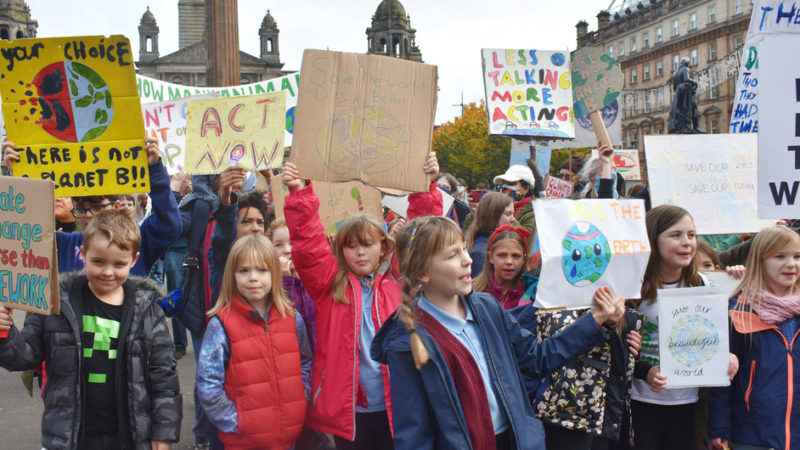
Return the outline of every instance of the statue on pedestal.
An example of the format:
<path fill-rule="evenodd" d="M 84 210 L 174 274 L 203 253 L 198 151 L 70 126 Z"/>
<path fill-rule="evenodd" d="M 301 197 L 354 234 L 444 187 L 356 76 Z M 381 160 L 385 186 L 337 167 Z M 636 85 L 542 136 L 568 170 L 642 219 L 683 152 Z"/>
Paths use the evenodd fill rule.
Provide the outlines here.
<path fill-rule="evenodd" d="M 679 67 L 673 75 L 672 79 L 673 95 L 668 124 L 668 133 L 673 134 L 683 134 L 704 133 L 698 127 L 699 112 L 697 107 L 696 96 L 696 92 L 698 84 L 690 78 L 689 63 L 689 59 L 685 57 L 681 59 Z"/>

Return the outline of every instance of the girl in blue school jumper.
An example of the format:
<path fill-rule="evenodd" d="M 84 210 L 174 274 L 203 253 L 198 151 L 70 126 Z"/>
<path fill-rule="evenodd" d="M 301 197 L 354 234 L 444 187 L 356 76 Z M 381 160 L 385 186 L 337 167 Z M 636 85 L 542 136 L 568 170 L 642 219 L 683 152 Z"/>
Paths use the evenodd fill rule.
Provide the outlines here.
<path fill-rule="evenodd" d="M 424 217 L 413 220 L 401 230 L 398 242 L 400 269 L 403 274 L 401 289 L 403 301 L 396 314 L 387 320 L 373 341 L 371 352 L 374 359 L 389 366 L 393 411 L 394 445 L 396 449 L 447 448 L 506 449 L 514 448 L 529 449 L 545 448 L 541 423 L 534 419 L 520 371 L 535 377 L 558 368 L 588 351 L 606 338 L 602 326 L 623 299 L 615 298 L 605 291 L 595 295 L 594 309 L 562 333 L 539 344 L 534 335 L 522 329 L 513 317 L 489 294 L 472 292 L 471 261 L 458 226 L 445 217 Z"/>
<path fill-rule="evenodd" d="M 761 231 L 754 237 L 746 266 L 746 272 L 731 302 L 730 349 L 740 360 L 740 368 L 730 387 L 712 389 L 709 407 L 709 436 L 718 450 L 730 443 L 736 449 L 800 449 L 800 367 L 795 367 L 800 359 L 800 344 L 797 340 L 800 329 L 800 236 L 788 227 L 774 226 Z"/>

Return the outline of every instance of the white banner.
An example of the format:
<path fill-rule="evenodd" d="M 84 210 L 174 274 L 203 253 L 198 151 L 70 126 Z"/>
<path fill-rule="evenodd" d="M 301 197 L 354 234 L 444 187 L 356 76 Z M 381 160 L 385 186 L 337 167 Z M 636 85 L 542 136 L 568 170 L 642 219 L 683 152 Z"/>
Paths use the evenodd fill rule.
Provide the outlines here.
<path fill-rule="evenodd" d="M 787 50 L 792 54 L 800 53 L 800 35 L 774 34 L 764 37 L 760 45 L 760 62 L 761 66 L 759 99 L 760 129 L 758 135 L 758 217 L 766 219 L 798 218 L 800 210 L 800 151 L 800 58 L 794 57 L 787 58 Z"/>
<path fill-rule="evenodd" d="M 650 253 L 650 247 L 645 226 L 645 209 L 643 200 L 616 200 L 606 199 L 574 200 L 559 199 L 533 201 L 537 232 L 541 248 L 542 266 L 535 305 L 545 308 L 560 307 L 575 308 L 591 306 L 594 292 L 599 287 L 606 285 L 610 286 L 614 294 L 630 298 L 640 298 L 642 279 Z"/>
<path fill-rule="evenodd" d="M 659 360 L 661 373 L 667 376 L 667 389 L 689 387 L 714 386 L 729 386 L 729 378 L 727 374 L 729 362 L 728 325 L 728 298 L 723 290 L 713 287 L 692 287 L 694 288 L 664 289 L 658 291 Z"/>
<path fill-rule="evenodd" d="M 167 101 L 195 95 L 211 93 L 218 93 L 220 97 L 244 96 L 255 95 L 279 91 L 285 91 L 286 119 L 285 146 L 291 146 L 294 124 L 295 106 L 296 108 L 300 73 L 294 73 L 285 76 L 243 85 L 230 87 L 197 87 L 174 84 L 140 75 L 136 75 L 138 92 L 142 103 Z"/>
<path fill-rule="evenodd" d="M 795 1 L 769 0 L 755 0 L 753 10 L 741 60 L 738 79 L 736 84 L 735 97 L 730 125 L 730 133 L 759 132 L 759 84 L 765 85 L 761 82 L 759 63 L 762 42 L 766 36 L 778 34 L 795 34 L 800 33 L 800 21 L 795 20 L 797 7 Z M 797 58 L 786 58 L 786 54 L 795 54 L 797 50 L 797 43 L 792 47 L 784 47 L 784 57 L 781 62 L 790 63 Z"/>
<path fill-rule="evenodd" d="M 147 135 L 158 139 L 162 160 L 170 175 L 178 173 L 178 166 L 185 167 L 185 152 L 187 107 L 189 100 L 198 99 L 208 99 L 218 97 L 219 93 L 212 93 L 161 102 L 147 103 L 141 104 L 145 127 Z"/>
<path fill-rule="evenodd" d="M 704 135 L 677 135 L 645 136 L 645 149 L 652 206 L 672 204 L 684 207 L 692 216 L 698 234 L 731 234 L 747 232 L 757 232 L 772 222 L 759 219 L 756 212 L 757 198 L 757 176 L 756 172 L 757 146 L 757 136 L 752 134 L 708 134 Z"/>

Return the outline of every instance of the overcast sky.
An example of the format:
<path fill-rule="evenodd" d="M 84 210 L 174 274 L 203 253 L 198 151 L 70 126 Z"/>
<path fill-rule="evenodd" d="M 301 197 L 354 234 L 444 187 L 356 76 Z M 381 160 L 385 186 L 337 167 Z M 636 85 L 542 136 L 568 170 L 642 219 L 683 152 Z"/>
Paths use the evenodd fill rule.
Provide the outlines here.
<path fill-rule="evenodd" d="M 437 65 L 439 76 L 439 96 L 436 120 L 437 125 L 450 120 L 459 114 L 462 91 L 465 104 L 484 98 L 480 48 L 527 48 L 549 50 L 574 50 L 576 43 L 576 23 L 582 19 L 588 21 L 590 30 L 596 29 L 596 14 L 609 6 L 609 0 L 564 0 L 558 1 L 528 0 L 401 0 L 416 31 L 416 40 L 425 63 Z M 258 29 L 265 14 L 270 10 L 280 29 L 279 51 L 285 70 L 300 70 L 303 49 L 312 48 L 364 53 L 367 49 L 366 29 L 371 25 L 371 18 L 381 0 L 343 0 L 335 1 L 313 0 L 238 0 L 240 45 L 243 51 L 259 57 Z M 137 60 L 139 47 L 138 24 L 148 5 L 156 18 L 159 28 L 159 52 L 163 56 L 178 50 L 178 0 L 27 0 L 33 18 L 38 21 L 38 37 L 123 34 L 130 39 Z"/>

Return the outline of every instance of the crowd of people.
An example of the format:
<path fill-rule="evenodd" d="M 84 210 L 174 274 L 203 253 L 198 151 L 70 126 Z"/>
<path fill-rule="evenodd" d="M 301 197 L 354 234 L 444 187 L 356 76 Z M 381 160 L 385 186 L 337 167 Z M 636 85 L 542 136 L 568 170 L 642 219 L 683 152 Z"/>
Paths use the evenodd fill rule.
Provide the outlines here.
<path fill-rule="evenodd" d="M 544 196 L 543 180 L 534 164 L 514 165 L 494 178 L 491 192 L 470 191 L 464 182 L 440 170 L 435 153 L 418 170 L 432 179 L 429 191 L 410 195 L 406 218 L 385 209 L 384 218 L 359 213 L 342 221 L 333 235 L 325 234 L 314 186 L 291 161 L 278 170 L 255 174 L 233 166 L 214 176 L 167 175 L 156 140 L 147 138 L 150 197 L 98 195 L 55 199 L 61 314 L 31 314 L 20 329 L 14 323 L 11 310 L 0 305 L 0 329 L 9 331 L 0 341 L 0 365 L 8 370 L 35 371 L 44 403 L 42 446 L 49 449 L 168 448 L 179 440 L 185 394 L 195 396 L 194 448 L 481 449 L 737 449 L 800 448 L 800 371 L 793 369 L 800 350 L 793 345 L 800 329 L 800 236 L 789 219 L 751 235 L 697 236 L 691 214 L 676 204 L 650 208 L 647 186 L 639 185 L 628 190 L 613 166 L 613 149 L 599 145 L 596 158 L 569 158 L 551 175 L 575 183 L 573 199 L 642 198 L 647 206 L 646 227 L 651 249 L 639 298 L 627 299 L 600 285 L 584 309 L 539 309 L 535 306 L 541 261 L 533 250 L 537 233 L 532 202 Z M 709 285 L 702 271 L 724 269 L 740 283 L 730 301 L 729 387 L 666 389 L 668 377 L 659 367 L 658 290 Z M 195 385 L 178 387 L 177 361 L 188 349 L 187 329 L 197 363 Z M 271 177 L 280 177 L 288 192 L 278 212 L 269 192 L 254 188 L 256 178 L 269 188 Z M 19 157 L 12 142 L 4 142 L 3 159 L 11 173 Z M 455 197 L 452 207 L 444 211 L 443 193 Z"/>

